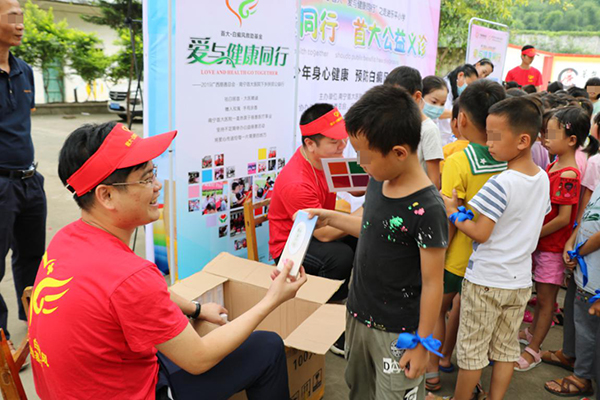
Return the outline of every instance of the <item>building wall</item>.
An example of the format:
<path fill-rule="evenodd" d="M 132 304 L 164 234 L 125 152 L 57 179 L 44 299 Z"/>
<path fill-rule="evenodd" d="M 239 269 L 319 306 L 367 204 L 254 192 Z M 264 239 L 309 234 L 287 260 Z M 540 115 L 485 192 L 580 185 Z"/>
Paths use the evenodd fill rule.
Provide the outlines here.
<path fill-rule="evenodd" d="M 66 19 L 69 27 L 81 30 L 85 32 L 95 32 L 102 41 L 104 50 L 107 55 L 113 55 L 118 51 L 118 47 L 114 43 L 118 38 L 117 32 L 106 26 L 97 25 L 86 22 L 79 16 L 84 15 L 100 15 L 99 9 L 94 6 L 79 4 L 75 4 L 44 0 L 33 0 L 33 3 L 45 10 L 52 8 L 54 13 L 55 21 Z M 108 100 L 108 93 L 112 85 L 108 82 L 104 80 L 97 80 L 91 88 L 78 76 L 74 74 L 67 68 L 65 71 L 64 88 L 65 102 L 75 102 L 75 92 L 77 92 L 77 98 L 79 102 L 88 101 L 104 101 Z M 36 104 L 42 104 L 46 102 L 43 86 L 42 70 L 34 68 L 36 91 Z"/>

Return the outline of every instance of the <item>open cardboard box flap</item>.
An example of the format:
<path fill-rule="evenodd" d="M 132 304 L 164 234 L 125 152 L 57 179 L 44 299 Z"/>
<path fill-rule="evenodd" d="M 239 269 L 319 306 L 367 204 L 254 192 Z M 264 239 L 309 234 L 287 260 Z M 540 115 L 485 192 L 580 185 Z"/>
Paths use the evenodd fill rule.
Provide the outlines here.
<path fill-rule="evenodd" d="M 324 355 L 337 340 L 345 330 L 345 306 L 340 304 L 326 304 L 322 306 L 311 315 L 286 338 L 284 340 L 285 345 L 300 350 L 312 352 L 318 354 Z"/>
<path fill-rule="evenodd" d="M 271 280 L 270 275 L 274 267 L 261 263 L 237 257 L 227 253 L 223 252 L 216 257 L 203 268 L 202 272 L 212 274 L 232 280 L 250 284 L 267 289 L 271 284 Z M 342 285 L 343 281 L 332 280 L 315 276 L 308 276 L 308 281 L 298 292 L 296 298 L 314 302 L 321 304 L 325 304 L 338 289 Z"/>
<path fill-rule="evenodd" d="M 227 281 L 227 278 L 208 273 L 202 271 L 195 274 L 176 283 L 170 287 L 170 290 L 188 300 L 194 300 L 198 298 L 203 294 L 208 291 Z"/>

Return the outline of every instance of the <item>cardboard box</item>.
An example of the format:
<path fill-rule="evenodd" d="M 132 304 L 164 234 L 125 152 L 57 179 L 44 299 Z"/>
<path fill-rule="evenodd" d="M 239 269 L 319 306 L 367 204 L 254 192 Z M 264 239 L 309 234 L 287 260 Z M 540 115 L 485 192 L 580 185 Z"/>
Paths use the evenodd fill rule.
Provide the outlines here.
<path fill-rule="evenodd" d="M 338 304 L 325 304 L 338 289 L 342 282 L 309 275 L 307 283 L 298 291 L 296 298 L 285 303 L 275 309 L 256 329 L 276 332 L 282 337 L 286 346 L 286 350 L 291 400 L 318 400 L 323 397 L 325 384 L 324 379 L 325 354 L 345 329 L 345 306 Z M 171 286 L 170 290 L 189 300 L 200 299 L 206 292 L 222 293 L 225 308 L 229 310 L 229 320 L 233 320 L 251 308 L 263 298 L 271 283 L 270 275 L 274 267 L 264 264 L 236 257 L 226 253 L 221 253 L 205 266 L 203 270 Z M 211 328 L 204 323 L 195 324 L 196 330 L 205 335 Z M 234 399 L 245 399 L 244 394 L 237 394 Z"/>

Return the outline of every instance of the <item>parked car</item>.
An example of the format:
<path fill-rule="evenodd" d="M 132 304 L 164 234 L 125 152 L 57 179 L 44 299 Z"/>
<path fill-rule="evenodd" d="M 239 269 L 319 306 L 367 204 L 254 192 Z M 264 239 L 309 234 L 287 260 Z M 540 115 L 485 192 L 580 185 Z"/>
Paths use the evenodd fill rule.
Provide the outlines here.
<path fill-rule="evenodd" d="M 115 85 L 109 92 L 109 100 L 107 104 L 108 111 L 111 113 L 116 114 L 123 120 L 127 120 L 127 85 Z M 142 97 L 141 90 L 138 94 L 136 99 L 136 89 L 132 86 L 130 93 L 130 109 L 132 112 L 132 117 L 142 117 L 143 115 Z"/>

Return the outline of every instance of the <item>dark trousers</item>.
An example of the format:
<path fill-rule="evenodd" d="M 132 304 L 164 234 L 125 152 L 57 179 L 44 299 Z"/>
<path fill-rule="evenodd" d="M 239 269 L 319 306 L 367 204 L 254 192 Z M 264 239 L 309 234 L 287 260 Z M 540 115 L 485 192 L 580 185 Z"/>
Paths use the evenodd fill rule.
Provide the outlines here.
<path fill-rule="evenodd" d="M 47 206 L 45 193 L 43 187 L 44 179 L 41 174 L 37 173 L 32 177 L 27 179 L 0 177 L 0 281 L 4 278 L 7 251 L 12 248 L 12 270 L 17 299 L 20 320 L 26 320 L 26 314 L 21 301 L 21 296 L 25 288 L 34 284 L 37 271 L 45 250 L 45 237 Z M 0 328 L 10 337 L 7 327 L 8 311 L 6 304 L 0 293 Z"/>
<path fill-rule="evenodd" d="M 322 242 L 313 237 L 307 250 L 303 264 L 306 271 L 309 275 L 314 275 L 336 280 L 344 280 L 344 283 L 332 297 L 329 301 L 338 301 L 346 299 L 348 295 L 348 285 L 351 274 L 358 238 L 347 236 L 344 238 L 330 242 Z M 278 264 L 280 256 L 273 261 Z"/>
<path fill-rule="evenodd" d="M 204 374 L 198 375 L 192 375 L 180 368 L 162 354 L 157 352 L 160 367 L 157 388 L 157 399 L 164 398 L 165 387 L 168 385 L 175 400 L 225 400 L 244 389 L 249 400 L 262 400 L 266 399 L 281 400 L 289 400 L 288 376 L 284 344 L 281 338 L 274 332 L 258 331 L 253 333 L 241 346 Z"/>
<path fill-rule="evenodd" d="M 564 301 L 563 337 L 563 354 L 571 358 L 576 358 L 576 350 L 574 306 L 577 289 L 574 275 L 570 277 Z"/>

